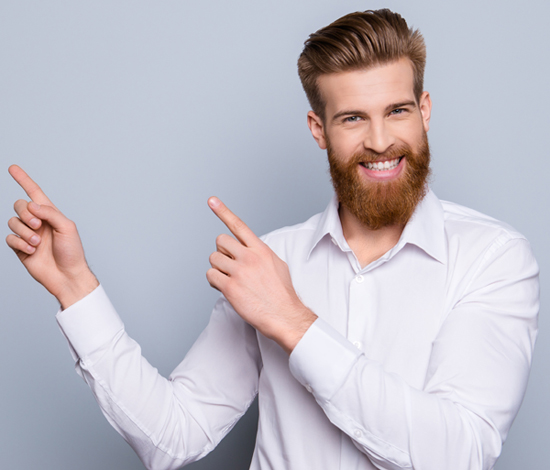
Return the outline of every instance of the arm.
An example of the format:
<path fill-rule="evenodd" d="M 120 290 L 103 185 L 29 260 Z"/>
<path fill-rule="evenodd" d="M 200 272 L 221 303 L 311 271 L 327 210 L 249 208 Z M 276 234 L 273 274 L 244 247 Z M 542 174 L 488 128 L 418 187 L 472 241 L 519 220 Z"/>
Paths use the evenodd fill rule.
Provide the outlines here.
<path fill-rule="evenodd" d="M 380 469 L 491 469 L 500 453 L 509 428 L 519 408 L 525 391 L 537 326 L 538 298 L 538 268 L 526 240 L 514 238 L 503 245 L 494 245 L 479 266 L 467 290 L 445 319 L 434 342 L 425 384 L 422 389 L 412 388 L 401 377 L 386 372 L 382 366 L 366 357 L 344 337 L 301 305 L 290 283 L 286 265 L 267 247 L 258 243 L 248 228 L 218 201 L 210 206 L 238 239 L 229 242 L 229 237 L 218 240 L 218 252 L 211 257 L 212 270 L 208 272 L 211 284 L 222 291 L 239 314 L 262 333 L 278 342 L 290 355 L 290 371 L 312 394 L 331 422 L 349 436 L 357 447 Z"/>
<path fill-rule="evenodd" d="M 351 437 L 354 443 L 379 469 L 491 469 L 500 453 L 502 444 L 522 401 L 527 383 L 533 345 L 536 337 L 538 304 L 538 268 L 526 240 L 516 239 L 495 250 L 479 268 L 467 290 L 444 321 L 434 342 L 425 384 L 421 390 L 413 388 L 398 376 L 386 373 L 381 365 L 369 359 L 323 321 L 312 325 L 290 357 L 291 371 L 300 382 L 311 389 L 314 397 L 331 421 Z"/>
<path fill-rule="evenodd" d="M 230 430 L 244 413 L 256 395 L 261 364 L 255 331 L 240 318 L 223 297 L 217 302 L 208 325 L 184 359 L 167 379 L 159 375 L 158 371 L 143 358 L 140 347 L 126 332 L 120 319 L 100 286 L 91 294 L 67 309 L 58 313 L 57 319 L 62 330 L 69 341 L 75 358 L 77 371 L 90 387 L 103 413 L 109 422 L 131 446 L 148 469 L 172 470 L 199 459 L 209 453 Z"/>
<path fill-rule="evenodd" d="M 77 371 L 89 385 L 107 419 L 134 449 L 147 467 L 153 469 L 173 469 L 200 458 L 213 449 L 246 410 L 256 394 L 259 373 L 261 366 L 255 331 L 239 317 L 224 298 L 217 303 L 208 326 L 184 360 L 166 380 L 142 357 L 139 345 L 128 336 L 120 319 L 88 267 L 76 226 L 59 211 L 30 177 L 18 166 L 11 166 L 10 173 L 31 198 L 31 202 L 19 200 L 15 203 L 16 217 L 10 219 L 9 225 L 13 232 L 6 240 L 32 276 L 59 300 L 62 308 L 57 317 L 60 326 L 70 345 L 76 364 Z"/>
<path fill-rule="evenodd" d="M 295 292 L 287 265 L 234 214 L 217 198 L 213 197 L 207 202 L 213 211 L 235 236 L 237 240 L 227 235 L 221 235 L 216 239 L 217 251 L 210 256 L 211 269 L 207 271 L 207 278 L 211 286 L 221 291 L 239 315 L 248 323 L 265 336 L 277 342 L 289 355 L 317 316 L 302 303 Z"/>

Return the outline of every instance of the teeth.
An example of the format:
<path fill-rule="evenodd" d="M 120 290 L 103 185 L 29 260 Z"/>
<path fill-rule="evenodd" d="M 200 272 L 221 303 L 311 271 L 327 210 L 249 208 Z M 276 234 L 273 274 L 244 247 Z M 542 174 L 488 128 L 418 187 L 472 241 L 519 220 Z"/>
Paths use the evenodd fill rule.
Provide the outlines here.
<path fill-rule="evenodd" d="M 383 162 L 369 162 L 364 164 L 368 169 L 378 171 L 385 171 L 390 170 L 396 168 L 399 163 L 400 159 L 399 156 L 398 158 L 391 160 Z"/>

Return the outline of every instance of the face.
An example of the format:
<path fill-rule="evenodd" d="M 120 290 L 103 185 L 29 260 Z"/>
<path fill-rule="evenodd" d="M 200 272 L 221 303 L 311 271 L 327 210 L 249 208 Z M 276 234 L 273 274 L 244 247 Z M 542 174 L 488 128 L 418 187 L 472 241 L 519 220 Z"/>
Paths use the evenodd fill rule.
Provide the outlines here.
<path fill-rule="evenodd" d="M 308 115 L 308 124 L 313 135 L 320 147 L 328 151 L 331 174 L 337 195 L 342 207 L 371 229 L 406 223 L 426 191 L 426 180 L 429 173 L 429 151 L 427 137 L 431 108 L 431 101 L 428 93 L 424 92 L 417 103 L 413 91 L 413 70 L 409 59 L 364 70 L 326 75 L 319 77 L 319 87 L 326 104 L 324 121 L 311 111 Z"/>

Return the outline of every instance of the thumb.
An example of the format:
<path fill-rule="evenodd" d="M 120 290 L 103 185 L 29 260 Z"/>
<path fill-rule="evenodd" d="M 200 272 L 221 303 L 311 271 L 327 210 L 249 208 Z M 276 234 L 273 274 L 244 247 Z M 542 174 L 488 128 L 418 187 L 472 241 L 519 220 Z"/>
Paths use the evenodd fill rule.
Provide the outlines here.
<path fill-rule="evenodd" d="M 47 222 L 53 229 L 59 232 L 64 232 L 68 230 L 74 224 L 58 210 L 50 206 L 46 205 L 40 205 L 36 203 L 31 201 L 28 205 L 28 210 L 36 217 L 42 220 Z"/>

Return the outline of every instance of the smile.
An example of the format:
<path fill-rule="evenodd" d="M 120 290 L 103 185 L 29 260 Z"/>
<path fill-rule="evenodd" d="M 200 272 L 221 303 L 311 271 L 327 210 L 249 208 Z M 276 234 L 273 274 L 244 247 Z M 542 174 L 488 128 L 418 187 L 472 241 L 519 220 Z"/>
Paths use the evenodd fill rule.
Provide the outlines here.
<path fill-rule="evenodd" d="M 394 169 L 397 167 L 402 157 L 399 157 L 392 160 L 387 160 L 383 162 L 362 162 L 361 165 L 370 170 L 379 171 L 386 171 Z"/>

